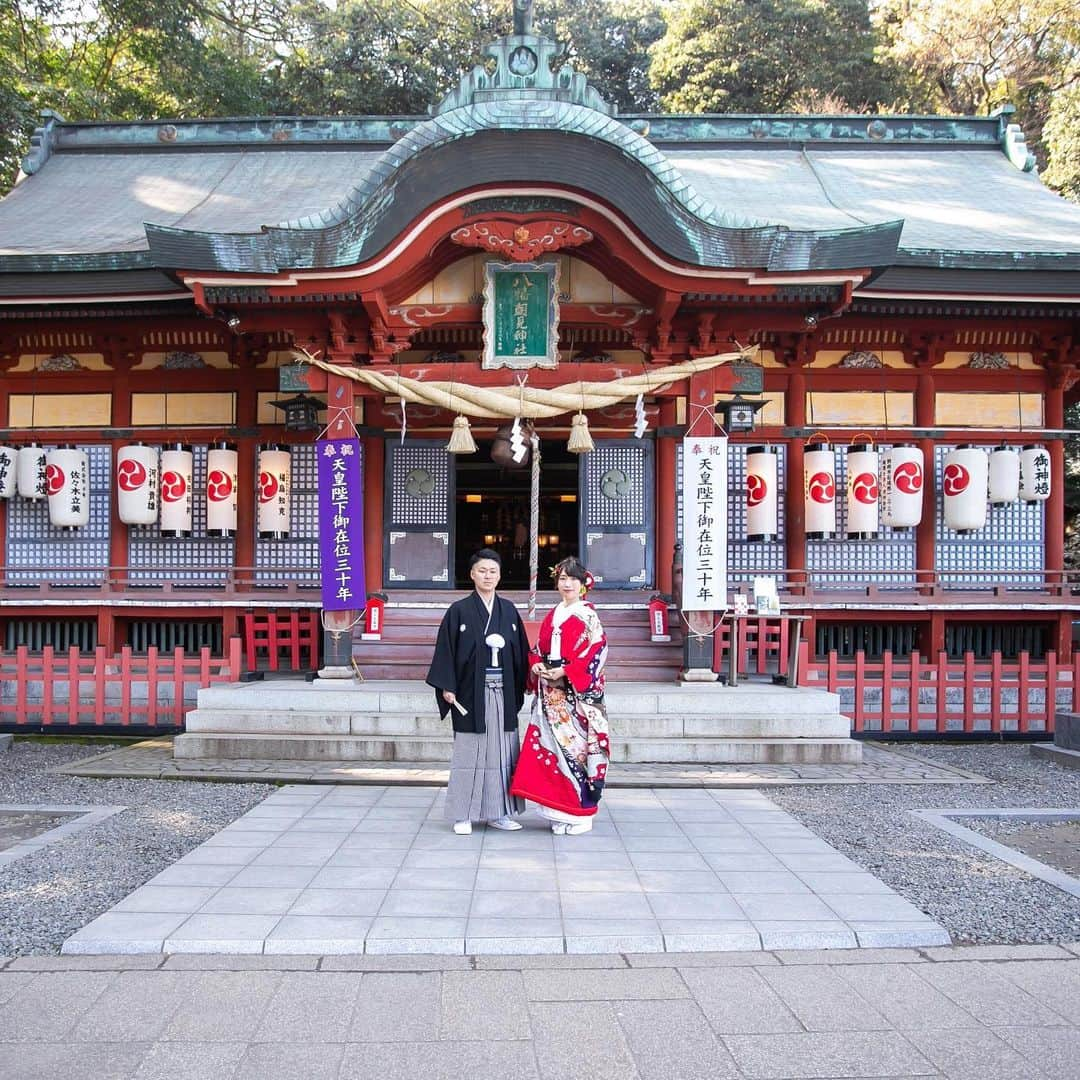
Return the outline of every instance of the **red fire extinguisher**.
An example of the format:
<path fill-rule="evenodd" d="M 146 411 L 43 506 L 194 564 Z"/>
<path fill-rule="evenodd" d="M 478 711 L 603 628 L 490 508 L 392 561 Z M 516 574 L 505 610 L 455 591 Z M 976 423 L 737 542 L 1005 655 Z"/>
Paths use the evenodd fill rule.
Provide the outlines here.
<path fill-rule="evenodd" d="M 361 639 L 367 641 L 380 641 L 382 636 L 385 604 L 388 598 L 385 593 L 376 592 L 368 595 L 367 604 L 364 615 L 364 629 L 361 635 Z"/>
<path fill-rule="evenodd" d="M 650 641 L 655 642 L 670 642 L 671 638 L 669 630 L 668 615 L 668 601 L 659 594 L 654 594 L 649 602 Z"/>

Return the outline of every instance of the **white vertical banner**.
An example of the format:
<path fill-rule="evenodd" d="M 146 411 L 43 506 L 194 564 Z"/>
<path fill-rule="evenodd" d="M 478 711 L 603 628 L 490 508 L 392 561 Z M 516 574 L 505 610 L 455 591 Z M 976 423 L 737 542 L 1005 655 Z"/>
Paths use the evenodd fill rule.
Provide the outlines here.
<path fill-rule="evenodd" d="M 727 603 L 728 438 L 717 435 L 685 436 L 683 442 L 683 580 L 682 611 L 723 611 Z"/>

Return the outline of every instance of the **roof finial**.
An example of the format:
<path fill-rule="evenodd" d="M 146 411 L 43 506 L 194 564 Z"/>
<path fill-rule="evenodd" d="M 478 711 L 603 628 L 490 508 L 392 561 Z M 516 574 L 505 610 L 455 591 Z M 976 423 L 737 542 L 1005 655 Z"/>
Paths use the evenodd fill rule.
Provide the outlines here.
<path fill-rule="evenodd" d="M 513 31 L 516 36 L 529 35 L 534 34 L 533 21 L 533 0 L 513 0 Z"/>

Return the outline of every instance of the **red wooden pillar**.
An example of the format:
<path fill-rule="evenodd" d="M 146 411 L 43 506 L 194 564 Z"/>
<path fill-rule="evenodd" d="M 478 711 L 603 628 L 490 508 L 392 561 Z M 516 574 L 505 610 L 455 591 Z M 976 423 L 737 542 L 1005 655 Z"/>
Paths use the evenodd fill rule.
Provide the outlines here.
<path fill-rule="evenodd" d="M 935 579 L 934 571 L 936 563 L 936 503 L 935 480 L 935 442 L 931 439 L 924 438 L 917 441 L 924 458 L 923 509 L 921 520 L 916 529 L 915 566 L 923 572 L 916 577 L 920 584 L 931 585 Z M 935 421 L 935 380 L 931 371 L 921 371 L 918 376 L 915 400 L 915 426 L 925 428 L 932 428 Z"/>
<path fill-rule="evenodd" d="M 122 523 L 119 517 L 119 498 L 114 490 L 115 466 L 109 483 L 110 515 L 109 565 L 113 573 L 112 590 L 123 592 L 126 588 L 126 571 L 128 563 L 128 527 Z M 132 360 L 117 361 L 112 387 L 112 427 L 120 429 L 131 427 L 131 394 L 129 372 Z M 112 645 L 104 640 L 111 635 L 99 621 L 99 643 Z M 117 452 L 124 441 L 112 441 L 111 453 L 114 464 Z"/>
<path fill-rule="evenodd" d="M 787 479 L 785 505 L 785 561 L 788 571 L 788 590 L 805 592 L 807 582 L 806 567 L 806 541 L 804 487 L 804 456 L 805 444 L 801 436 L 789 440 L 787 446 Z M 794 369 L 789 373 L 785 403 L 785 422 L 788 427 L 801 428 L 806 425 L 806 377 L 802 369 Z"/>
<path fill-rule="evenodd" d="M 676 444 L 674 439 L 669 437 L 657 437 L 657 448 L 655 513 L 656 529 L 656 586 L 659 592 L 670 594 L 672 590 L 672 566 L 676 533 L 675 522 L 676 503 L 672 495 L 676 488 Z M 675 425 L 676 405 L 674 400 L 665 397 L 660 403 L 658 424 L 661 429 Z"/>

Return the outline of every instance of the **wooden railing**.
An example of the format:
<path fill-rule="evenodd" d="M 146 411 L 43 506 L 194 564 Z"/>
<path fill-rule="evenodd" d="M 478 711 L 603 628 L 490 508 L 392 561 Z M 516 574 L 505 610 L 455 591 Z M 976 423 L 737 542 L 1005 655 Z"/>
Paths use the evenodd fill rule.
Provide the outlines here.
<path fill-rule="evenodd" d="M 76 647 L 60 654 L 47 645 L 40 654 L 32 654 L 25 646 L 12 653 L 0 653 L 0 725 L 9 730 L 82 730 L 96 728 L 182 729 L 186 711 L 194 706 L 197 690 L 214 684 L 237 681 L 241 673 L 241 639 L 229 638 L 225 656 L 215 657 L 207 647 L 190 656 L 181 647 L 164 654 L 151 646 L 145 656 L 134 655 L 128 646 L 115 655 L 100 646 L 91 654 L 81 654 Z"/>
<path fill-rule="evenodd" d="M 241 617 L 245 664 L 247 671 L 264 670 L 274 671 L 287 670 L 297 672 L 317 669 L 321 637 L 320 614 L 318 610 L 307 609 L 282 612 L 258 610 L 244 613 Z"/>
<path fill-rule="evenodd" d="M 1069 664 L 1059 664 L 1055 652 L 1048 652 L 1044 660 L 1033 661 L 1023 652 L 1016 661 L 1005 661 L 996 651 L 988 661 L 977 661 L 970 652 L 960 661 L 950 661 L 943 651 L 934 659 L 923 659 L 916 651 L 906 660 L 897 660 L 887 651 L 880 661 L 868 661 L 860 651 L 852 661 L 840 661 L 834 651 L 823 661 L 811 660 L 805 641 L 801 646 L 799 684 L 824 689 L 841 694 L 841 711 L 851 717 L 853 733 L 909 734 L 1053 734 L 1055 711 L 1074 711 L 1080 702 L 1080 650 Z"/>

